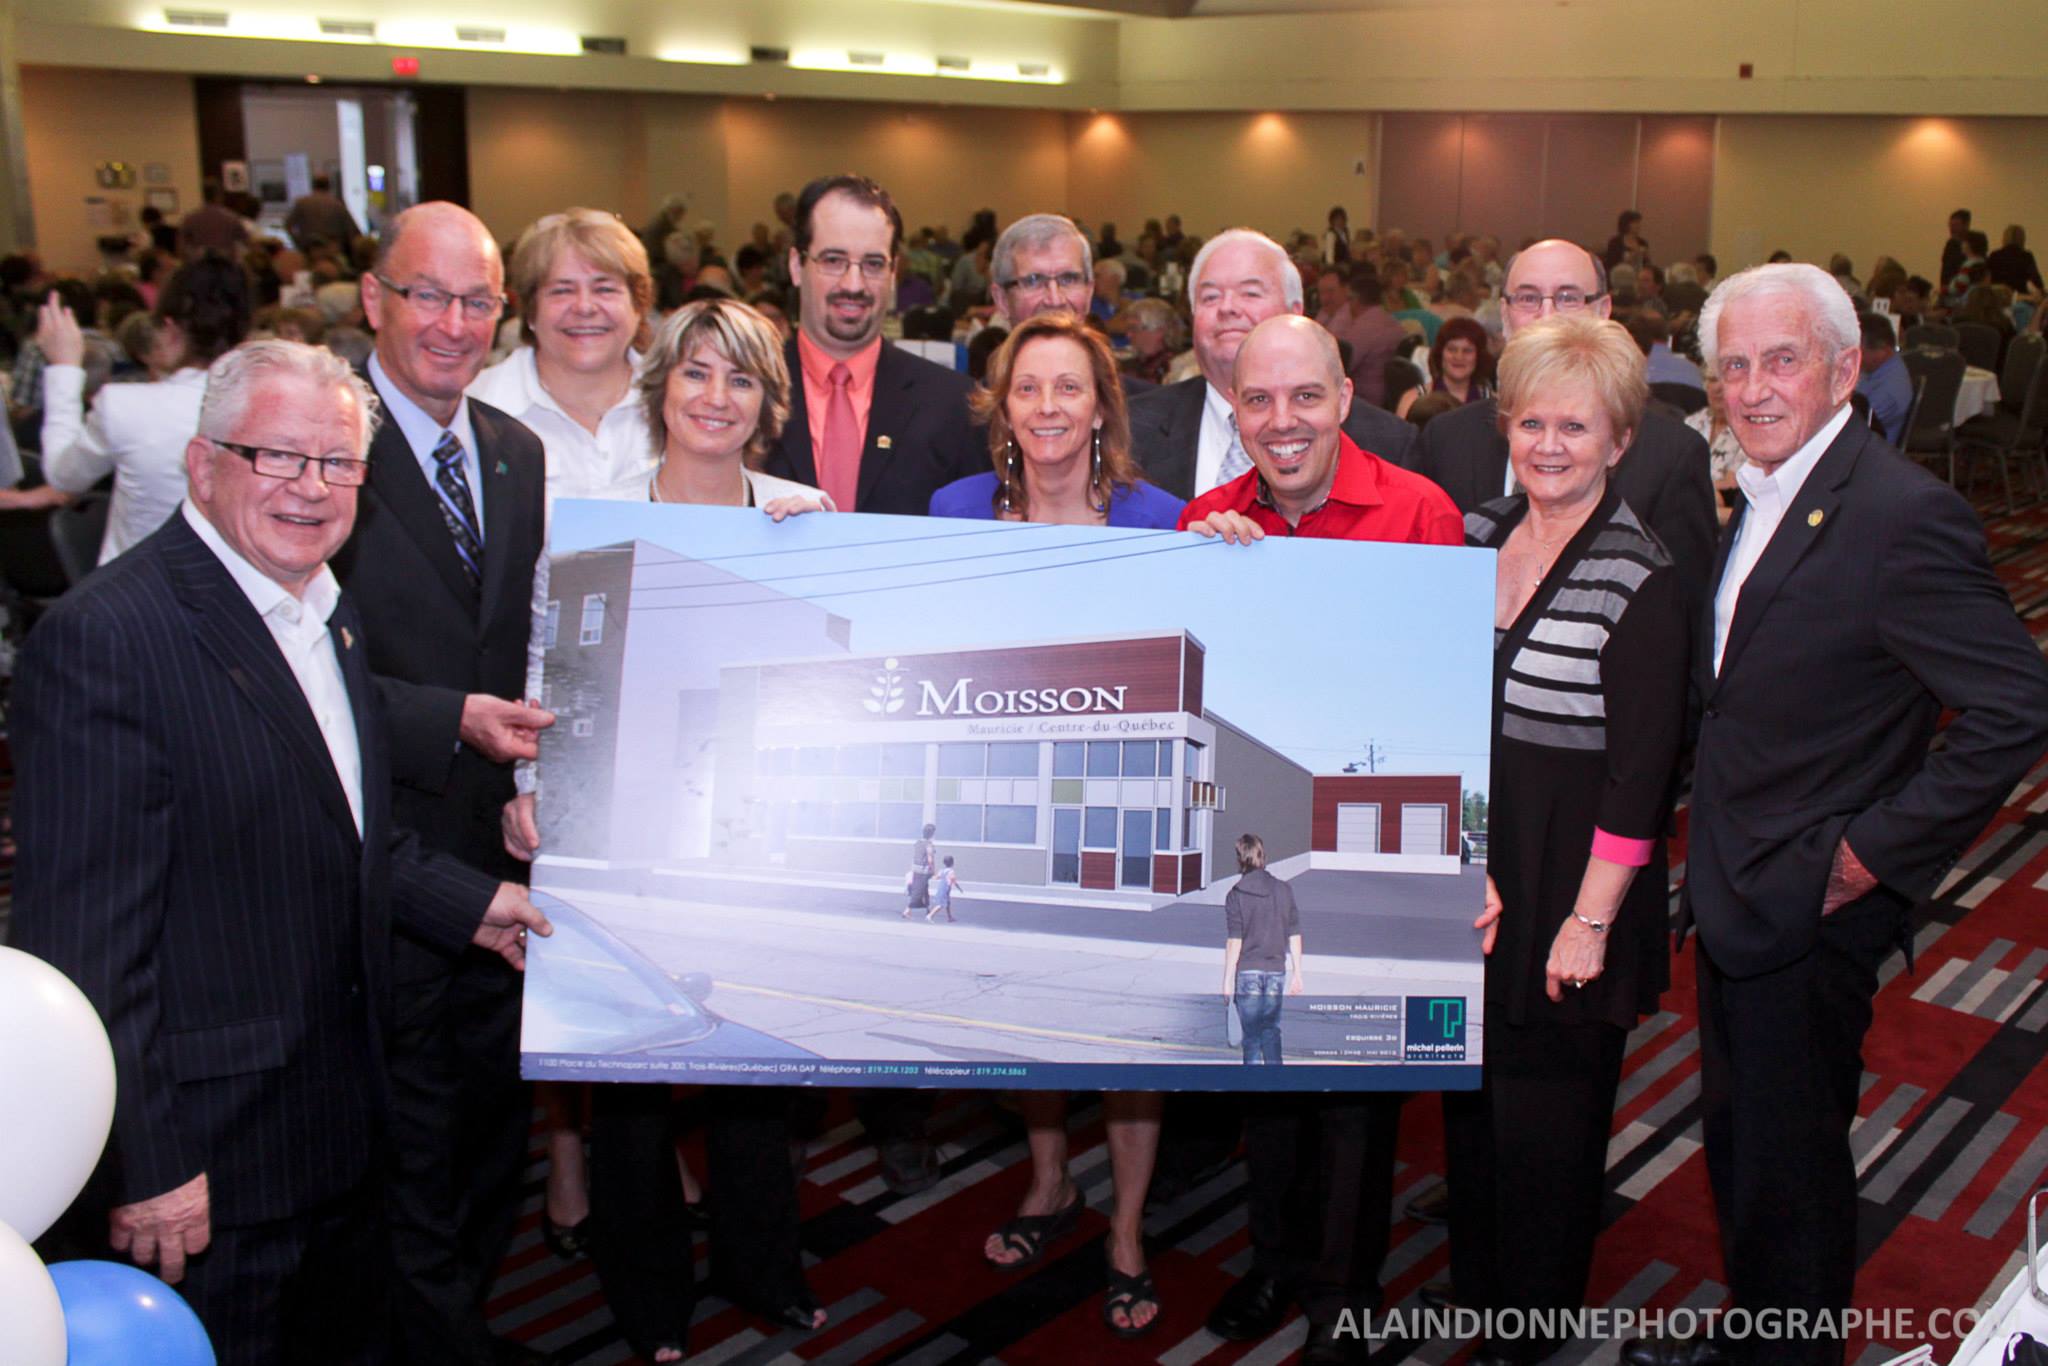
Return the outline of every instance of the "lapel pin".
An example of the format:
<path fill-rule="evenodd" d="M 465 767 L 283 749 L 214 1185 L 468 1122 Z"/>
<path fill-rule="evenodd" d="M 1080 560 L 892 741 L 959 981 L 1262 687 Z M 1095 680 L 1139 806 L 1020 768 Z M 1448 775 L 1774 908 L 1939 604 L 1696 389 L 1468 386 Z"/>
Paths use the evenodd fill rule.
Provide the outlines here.
<path fill-rule="evenodd" d="M 1815 509 L 1809 512 L 1807 519 L 1807 523 L 1809 527 L 1817 527 L 1822 523 L 1825 513 L 1819 509 Z"/>
<path fill-rule="evenodd" d="M 883 450 L 887 450 L 892 448 L 892 438 L 886 434 L 878 436 L 876 443 L 878 449 Z"/>
<path fill-rule="evenodd" d="M 501 460 L 496 463 L 495 470 L 496 474 L 502 476 L 510 473 L 509 468 L 506 462 Z"/>
<path fill-rule="evenodd" d="M 353 636 L 348 627 L 343 626 L 339 629 L 345 650 L 353 649 Z"/>

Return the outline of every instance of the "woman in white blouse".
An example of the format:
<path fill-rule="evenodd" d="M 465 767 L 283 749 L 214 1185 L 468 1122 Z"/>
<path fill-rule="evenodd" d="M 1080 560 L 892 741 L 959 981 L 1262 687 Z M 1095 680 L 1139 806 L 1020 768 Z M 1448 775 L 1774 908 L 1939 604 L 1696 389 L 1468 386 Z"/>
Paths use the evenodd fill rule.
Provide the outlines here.
<path fill-rule="evenodd" d="M 658 456 L 632 383 L 648 335 L 655 290 L 642 242 L 613 215 L 589 208 L 574 208 L 539 219 L 523 233 L 513 251 L 508 282 L 517 302 L 523 346 L 482 372 L 469 388 L 470 395 L 514 416 L 540 437 L 545 450 L 547 503 L 551 512 L 557 498 L 617 497 L 639 488 L 652 473 Z"/>
<path fill-rule="evenodd" d="M 184 449 L 196 432 L 208 365 L 245 339 L 251 314 L 248 282 L 239 264 L 210 255 L 182 266 L 162 289 L 156 310 L 160 354 L 177 356 L 165 378 L 154 382 L 104 385 L 95 395 L 90 414 L 85 411 L 85 343 L 76 320 L 59 303 L 46 303 L 39 311 L 38 341 L 47 356 L 41 441 L 43 476 L 56 495 L 81 495 L 112 473 L 114 486 L 98 562 L 104 564 L 157 530 L 186 496 Z M 36 499 L 41 491 L 30 489 L 16 498 Z M 45 502 L 65 501 L 52 495 L 40 495 Z"/>
<path fill-rule="evenodd" d="M 669 316 L 652 343 L 631 393 L 659 459 L 637 478 L 590 491 L 583 496 L 759 509 L 774 520 L 833 506 L 821 490 L 758 472 L 790 415 L 791 385 L 780 335 L 762 315 L 734 299 L 711 299 L 688 304 Z M 665 1087 L 607 1085 L 593 1097 L 590 1207 L 592 1256 L 620 1329 L 642 1359 L 659 1363 L 681 1361 L 688 1326 L 690 1269 L 688 1231 L 662 1225 L 660 1209 L 673 1201 L 631 1206 L 619 1192 L 664 1188 L 678 1176 Z M 794 1170 L 778 1163 L 750 1189 L 720 1166 L 719 1126 L 749 1122 L 752 1132 L 779 1133 L 786 1120 L 766 1093 L 708 1101 L 705 1118 L 714 1131 L 707 1197 L 722 1294 L 781 1325 L 805 1331 L 823 1327 L 827 1316 L 807 1287 L 798 1244 Z M 540 852 L 532 769 L 522 765 L 519 796 L 503 812 L 506 848 L 524 860 Z M 527 696 L 541 696 L 550 562 L 545 555 L 537 566 Z M 746 1210 L 745 1219 L 720 1221 L 719 1209 Z"/>

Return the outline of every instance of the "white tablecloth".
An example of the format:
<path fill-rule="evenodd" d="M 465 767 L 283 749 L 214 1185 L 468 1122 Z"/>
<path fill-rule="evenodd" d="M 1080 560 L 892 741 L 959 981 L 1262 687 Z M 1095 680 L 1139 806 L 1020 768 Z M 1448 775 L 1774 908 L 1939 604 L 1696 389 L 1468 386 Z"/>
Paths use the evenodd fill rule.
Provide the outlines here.
<path fill-rule="evenodd" d="M 1965 372 L 1957 397 L 1953 420 L 1958 425 L 1993 408 L 2000 397 L 1998 378 L 1993 372 L 1975 367 L 1968 367 Z"/>

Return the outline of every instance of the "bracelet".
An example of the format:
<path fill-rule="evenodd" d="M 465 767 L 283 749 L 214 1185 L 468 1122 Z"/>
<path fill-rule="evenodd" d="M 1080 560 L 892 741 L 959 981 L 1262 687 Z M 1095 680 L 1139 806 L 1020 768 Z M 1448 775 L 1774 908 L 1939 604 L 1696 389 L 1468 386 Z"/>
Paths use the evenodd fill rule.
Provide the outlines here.
<path fill-rule="evenodd" d="M 1590 929 L 1597 934 L 1606 934 L 1608 927 L 1608 922 L 1591 919 L 1575 910 L 1573 910 L 1573 918 Z"/>

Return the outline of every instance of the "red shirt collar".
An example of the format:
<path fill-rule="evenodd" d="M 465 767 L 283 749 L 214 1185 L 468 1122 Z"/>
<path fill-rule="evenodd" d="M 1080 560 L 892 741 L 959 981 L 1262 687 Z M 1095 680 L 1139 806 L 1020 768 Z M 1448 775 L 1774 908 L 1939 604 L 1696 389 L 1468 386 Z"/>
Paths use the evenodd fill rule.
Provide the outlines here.
<path fill-rule="evenodd" d="M 1303 513 L 1303 520 L 1316 515 L 1331 501 L 1357 507 L 1376 507 L 1385 503 L 1380 488 L 1380 458 L 1365 451 L 1340 430 L 1336 473 L 1325 500 Z M 1263 477 L 1255 467 L 1246 481 L 1249 496 L 1242 501 L 1237 509 L 1244 512 L 1253 502 L 1273 508 Z"/>

